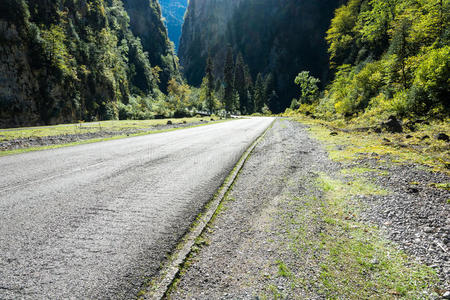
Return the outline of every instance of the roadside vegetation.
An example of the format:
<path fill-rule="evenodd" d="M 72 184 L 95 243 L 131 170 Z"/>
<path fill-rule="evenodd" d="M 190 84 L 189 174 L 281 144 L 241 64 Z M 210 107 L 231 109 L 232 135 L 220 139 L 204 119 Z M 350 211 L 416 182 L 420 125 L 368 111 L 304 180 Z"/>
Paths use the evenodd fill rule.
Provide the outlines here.
<path fill-rule="evenodd" d="M 450 6 L 449 1 L 433 0 L 419 1 L 351 0 L 336 11 L 326 37 L 329 47 L 331 69 L 334 73 L 334 78 L 321 94 L 316 91 L 314 78 L 310 76 L 298 77 L 302 92 L 301 98 L 293 100 L 291 108 L 286 111 L 286 115 L 305 114 L 328 121 L 339 127 L 375 127 L 392 116 L 399 120 L 403 120 L 410 131 L 417 131 L 424 128 L 415 128 L 415 124 L 432 123 L 448 132 L 449 128 L 450 68 L 449 24 Z M 311 92 L 305 97 L 305 90 Z"/>
<path fill-rule="evenodd" d="M 325 145 L 331 159 L 339 161 L 354 160 L 362 158 L 374 158 L 381 161 L 389 161 L 395 163 L 414 163 L 422 165 L 432 170 L 450 174 L 450 149 L 448 145 L 448 141 L 439 139 L 438 138 L 442 133 L 450 135 L 450 130 L 448 123 L 440 122 L 436 122 L 429 124 L 419 124 L 415 132 L 392 133 L 386 132 L 380 134 L 372 131 L 351 131 L 340 130 L 334 126 L 335 123 L 312 118 L 304 116 L 297 116 L 292 118 L 310 127 L 311 134 Z"/>
<path fill-rule="evenodd" d="M 107 121 L 57 125 L 51 126 L 31 127 L 8 129 L 0 129 L 0 156 L 40 150 L 50 149 L 109 140 L 169 131 L 185 128 L 198 126 L 227 121 L 214 115 L 206 117 L 198 116 L 191 118 L 147 120 L 135 120 L 113 121 Z"/>
<path fill-rule="evenodd" d="M 312 183 L 305 185 L 310 195 L 302 196 L 284 195 L 282 206 L 278 213 L 284 224 L 279 231 L 288 253 L 289 259 L 281 258 L 273 263 L 279 267 L 275 276 L 287 280 L 290 291 L 281 291 L 275 286 L 269 284 L 261 295 L 261 299 L 285 299 L 286 294 L 298 290 L 313 294 L 318 293 L 329 299 L 369 299 L 373 297 L 380 299 L 426 299 L 432 297 L 438 279 L 433 269 L 414 261 L 394 244 L 386 239 L 377 227 L 366 223 L 360 220 L 360 212 L 364 204 L 358 199 L 362 196 L 383 196 L 390 192 L 376 186 L 369 178 L 361 174 L 351 175 L 330 174 L 320 173 L 312 180 L 301 178 L 297 180 Z M 298 184 L 291 181 L 290 184 Z"/>

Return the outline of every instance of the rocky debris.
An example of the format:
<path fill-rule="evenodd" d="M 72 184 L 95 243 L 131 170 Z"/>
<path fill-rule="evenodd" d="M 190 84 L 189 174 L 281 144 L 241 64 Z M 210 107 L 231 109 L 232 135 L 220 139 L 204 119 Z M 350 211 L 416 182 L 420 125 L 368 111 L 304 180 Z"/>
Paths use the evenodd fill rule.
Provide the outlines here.
<path fill-rule="evenodd" d="M 447 134 L 443 133 L 439 133 L 434 137 L 438 140 L 445 141 L 445 142 L 449 142 L 450 140 L 449 136 Z"/>
<path fill-rule="evenodd" d="M 390 116 L 387 121 L 384 121 L 381 125 L 382 128 L 388 132 L 393 133 L 401 133 L 403 132 L 403 128 L 401 122 L 394 116 Z"/>
<path fill-rule="evenodd" d="M 397 242 L 401 249 L 414 256 L 419 260 L 434 268 L 442 281 L 444 291 L 450 291 L 450 205 L 446 202 L 450 197 L 450 191 L 436 188 L 432 185 L 437 182 L 449 182 L 450 178 L 444 174 L 424 170 L 413 165 L 407 165 L 389 164 L 381 167 L 378 160 L 368 158 L 359 160 L 357 164 L 370 168 L 381 169 L 389 172 L 387 176 L 371 174 L 371 178 L 376 184 L 391 192 L 386 196 L 368 196 L 363 199 L 367 208 L 362 215 L 363 219 L 378 225 L 385 232 L 389 239 Z"/>

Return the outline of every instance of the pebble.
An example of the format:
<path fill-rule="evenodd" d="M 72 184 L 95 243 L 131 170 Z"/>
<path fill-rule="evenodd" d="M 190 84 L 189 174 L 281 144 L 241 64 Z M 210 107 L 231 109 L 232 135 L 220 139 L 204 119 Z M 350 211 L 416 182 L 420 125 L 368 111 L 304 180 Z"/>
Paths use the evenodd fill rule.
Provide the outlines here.
<path fill-rule="evenodd" d="M 446 291 L 443 295 L 443 298 L 446 299 L 450 299 L 450 291 Z"/>
<path fill-rule="evenodd" d="M 425 233 L 432 233 L 433 232 L 433 228 L 429 227 L 424 227 L 423 230 Z"/>

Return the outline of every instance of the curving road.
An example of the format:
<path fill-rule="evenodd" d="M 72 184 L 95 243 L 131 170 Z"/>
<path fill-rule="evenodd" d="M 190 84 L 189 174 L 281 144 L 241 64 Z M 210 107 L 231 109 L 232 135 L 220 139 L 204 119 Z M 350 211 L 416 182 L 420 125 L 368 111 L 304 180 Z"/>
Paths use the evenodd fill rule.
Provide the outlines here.
<path fill-rule="evenodd" d="M 0 157 L 0 299 L 65 299 L 134 298 L 144 281 L 155 273 L 164 257 L 176 246 L 177 242 L 223 181 L 247 147 L 269 126 L 273 118 L 251 118 L 158 134 L 130 138 L 4 157 Z"/>

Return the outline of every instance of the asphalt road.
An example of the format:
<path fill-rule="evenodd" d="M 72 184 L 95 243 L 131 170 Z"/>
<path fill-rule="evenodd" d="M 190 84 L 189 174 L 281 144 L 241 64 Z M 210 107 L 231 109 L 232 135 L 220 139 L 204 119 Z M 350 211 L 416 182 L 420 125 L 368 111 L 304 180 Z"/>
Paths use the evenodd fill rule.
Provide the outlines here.
<path fill-rule="evenodd" d="M 144 282 L 156 272 L 160 264 L 176 245 L 179 239 L 215 192 L 245 150 L 273 122 L 272 118 L 253 118 L 170 132 L 10 156 L 0 157 L 0 299 L 44 299 L 97 299 L 111 298 L 115 299 L 134 298 Z"/>

